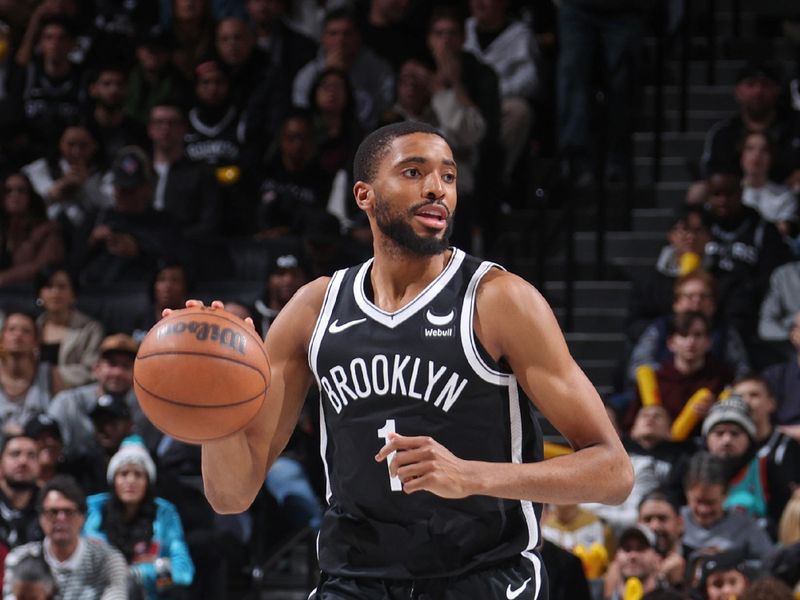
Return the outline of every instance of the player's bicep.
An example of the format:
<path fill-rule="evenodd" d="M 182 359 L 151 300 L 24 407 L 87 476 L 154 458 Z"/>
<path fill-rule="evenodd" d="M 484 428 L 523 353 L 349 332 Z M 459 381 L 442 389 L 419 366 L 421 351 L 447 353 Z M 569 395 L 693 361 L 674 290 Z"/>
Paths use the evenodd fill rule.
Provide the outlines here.
<path fill-rule="evenodd" d="M 571 356 L 560 328 L 547 302 L 533 287 L 515 276 L 507 275 L 496 279 L 494 288 L 486 294 L 484 310 L 479 311 L 485 319 L 484 329 L 501 355 L 510 365 L 525 393 L 554 427 L 576 447 L 583 447 L 601 442 L 614 434 L 601 401 L 594 387 Z"/>

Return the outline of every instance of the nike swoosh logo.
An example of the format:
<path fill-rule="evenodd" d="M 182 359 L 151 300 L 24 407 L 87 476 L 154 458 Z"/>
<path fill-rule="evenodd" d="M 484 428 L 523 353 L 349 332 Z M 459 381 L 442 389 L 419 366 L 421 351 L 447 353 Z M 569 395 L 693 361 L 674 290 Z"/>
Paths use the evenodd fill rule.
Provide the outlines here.
<path fill-rule="evenodd" d="M 339 333 L 349 328 L 364 322 L 366 321 L 366 318 L 362 318 L 356 320 L 350 321 L 340 325 L 338 323 L 338 319 L 333 322 L 328 329 L 331 334 Z"/>
<path fill-rule="evenodd" d="M 443 326 L 449 324 L 453 319 L 455 315 L 454 310 L 452 310 L 446 315 L 442 316 L 434 315 L 429 309 L 426 313 L 426 318 L 432 325 L 439 326 Z"/>
<path fill-rule="evenodd" d="M 515 590 L 512 590 L 510 584 L 507 587 L 506 594 L 507 600 L 513 600 L 521 595 L 526 588 L 528 584 L 531 580 L 529 577 L 520 587 Z"/>

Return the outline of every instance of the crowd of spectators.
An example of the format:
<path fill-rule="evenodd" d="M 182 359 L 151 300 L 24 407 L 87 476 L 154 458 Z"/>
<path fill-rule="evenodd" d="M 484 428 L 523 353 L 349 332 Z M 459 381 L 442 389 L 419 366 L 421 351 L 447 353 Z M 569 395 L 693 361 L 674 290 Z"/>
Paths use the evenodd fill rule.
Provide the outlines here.
<path fill-rule="evenodd" d="M 147 421 L 133 392 L 132 369 L 138 345 L 166 308 L 181 308 L 189 297 L 218 298 L 263 334 L 300 285 L 370 256 L 370 228 L 351 200 L 353 156 L 362 138 L 379 125 L 405 120 L 424 120 L 449 138 L 459 167 L 456 244 L 479 253 L 491 247 L 500 214 L 520 200 L 533 157 L 548 145 L 577 189 L 601 177 L 611 185 L 632 176 L 631 144 L 642 35 L 648 25 L 647 3 L 631 0 L 598 1 L 422 0 L 210 0 L 43 1 L 0 3 L 0 310 L 0 555 L 4 556 L 3 598 L 227 598 L 251 585 L 258 560 L 292 534 L 319 527 L 325 478 L 318 456 L 319 426 L 313 391 L 288 447 L 265 478 L 264 489 L 249 512 L 216 516 L 203 495 L 199 448 L 164 435 Z M 542 528 L 552 599 L 787 599 L 800 579 L 800 441 L 800 252 L 797 199 L 800 183 L 798 110 L 773 66 L 755 62 L 742 69 L 733 91 L 740 110 L 710 130 L 695 181 L 666 234 L 668 242 L 652 269 L 634 284 L 625 329 L 630 348 L 620 360 L 618 390 L 605 400 L 635 467 L 633 494 L 621 505 L 548 506 Z"/>

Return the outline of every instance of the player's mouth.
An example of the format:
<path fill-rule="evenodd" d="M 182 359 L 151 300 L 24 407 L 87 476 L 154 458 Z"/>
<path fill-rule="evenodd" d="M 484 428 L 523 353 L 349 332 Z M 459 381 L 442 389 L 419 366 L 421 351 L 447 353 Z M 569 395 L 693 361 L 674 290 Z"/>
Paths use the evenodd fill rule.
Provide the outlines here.
<path fill-rule="evenodd" d="M 448 210 L 445 206 L 438 204 L 426 204 L 414 212 L 414 217 L 427 227 L 434 229 L 445 229 L 447 225 Z"/>

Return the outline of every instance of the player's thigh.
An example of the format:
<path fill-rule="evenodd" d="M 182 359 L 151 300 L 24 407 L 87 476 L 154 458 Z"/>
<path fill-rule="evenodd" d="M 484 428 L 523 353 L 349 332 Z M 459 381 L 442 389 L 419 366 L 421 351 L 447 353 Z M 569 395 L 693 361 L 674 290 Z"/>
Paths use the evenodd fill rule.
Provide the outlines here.
<path fill-rule="evenodd" d="M 443 600 L 462 600 L 466 598 L 481 598 L 481 600 L 548 600 L 548 591 L 546 574 L 540 559 L 536 556 L 536 561 L 524 559 L 517 565 L 477 572 L 458 579 L 449 587 Z"/>
<path fill-rule="evenodd" d="M 309 600 L 391 600 L 386 587 L 381 580 L 344 578 L 322 574 L 319 584 L 309 597 Z"/>

